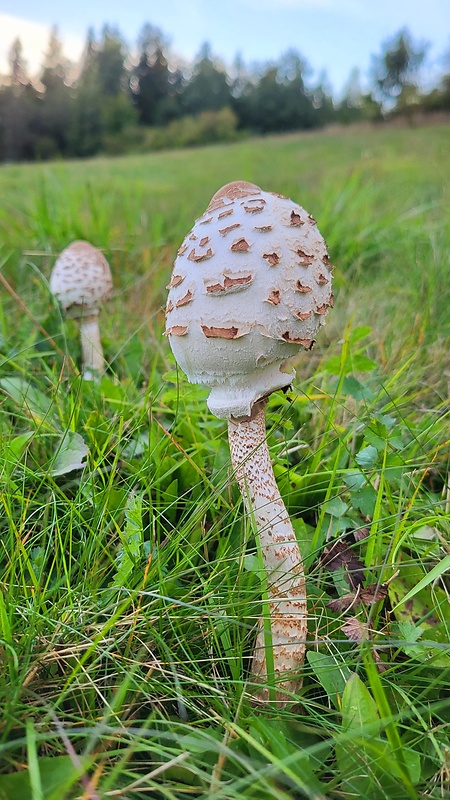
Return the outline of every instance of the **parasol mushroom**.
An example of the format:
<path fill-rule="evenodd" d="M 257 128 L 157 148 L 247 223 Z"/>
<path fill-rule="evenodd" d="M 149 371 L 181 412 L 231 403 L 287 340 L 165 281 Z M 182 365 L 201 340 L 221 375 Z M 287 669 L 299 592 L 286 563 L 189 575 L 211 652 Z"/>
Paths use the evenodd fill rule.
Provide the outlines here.
<path fill-rule="evenodd" d="M 99 304 L 108 298 L 112 289 L 112 278 L 109 264 L 99 249 L 85 241 L 79 240 L 73 242 L 62 251 L 54 265 L 50 280 L 51 291 L 59 301 L 67 317 L 79 320 L 82 353 L 83 377 L 88 380 L 104 371 L 105 365 L 98 324 Z"/>
<path fill-rule="evenodd" d="M 300 206 L 281 195 L 264 191 L 249 182 L 237 181 L 225 186 L 214 195 L 205 213 L 197 221 L 180 246 L 169 286 L 166 330 L 175 359 L 190 381 L 208 386 L 211 390 L 207 402 L 212 413 L 227 420 L 232 463 L 248 513 L 254 519 L 267 576 L 276 699 L 281 704 L 289 702 L 301 686 L 307 627 L 306 591 L 302 558 L 291 522 L 276 484 L 266 441 L 265 407 L 268 394 L 292 384 L 294 371 L 286 369 L 285 362 L 301 348 L 310 349 L 333 301 L 331 290 L 331 267 L 325 243 L 317 228 L 315 220 Z M 269 697 L 266 648 L 268 638 L 261 619 L 251 670 L 253 678 L 260 685 L 258 695 L 262 700 Z"/>

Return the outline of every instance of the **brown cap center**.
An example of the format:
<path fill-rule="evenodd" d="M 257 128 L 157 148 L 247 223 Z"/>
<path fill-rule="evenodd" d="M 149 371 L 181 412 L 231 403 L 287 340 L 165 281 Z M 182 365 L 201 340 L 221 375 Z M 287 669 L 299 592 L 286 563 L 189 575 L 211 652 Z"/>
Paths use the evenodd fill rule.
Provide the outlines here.
<path fill-rule="evenodd" d="M 211 199 L 209 207 L 218 205 L 217 201 L 227 198 L 233 200 L 253 195 L 258 195 L 261 193 L 261 189 L 256 185 L 246 181 L 235 181 L 227 184 L 222 187 L 215 193 Z"/>

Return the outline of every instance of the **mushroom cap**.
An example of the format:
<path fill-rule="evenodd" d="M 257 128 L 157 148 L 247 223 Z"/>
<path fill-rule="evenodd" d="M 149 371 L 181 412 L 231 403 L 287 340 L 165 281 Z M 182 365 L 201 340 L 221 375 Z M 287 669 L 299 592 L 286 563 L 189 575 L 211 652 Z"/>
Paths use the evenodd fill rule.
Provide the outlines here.
<path fill-rule="evenodd" d="M 169 285 L 166 330 L 174 356 L 189 380 L 211 387 L 207 405 L 216 416 L 225 418 L 250 416 L 252 407 L 258 399 L 292 383 L 294 372 L 283 370 L 284 362 L 301 348 L 310 349 L 333 301 L 331 290 L 331 267 L 325 242 L 318 230 L 315 221 L 303 208 L 284 196 L 264 191 L 250 182 L 236 181 L 225 186 L 214 195 L 205 213 L 197 220 L 180 247 Z"/>
<path fill-rule="evenodd" d="M 67 316 L 71 318 L 78 318 L 98 315 L 99 303 L 110 295 L 112 288 L 112 278 L 109 264 L 101 251 L 86 241 L 80 240 L 73 242 L 62 251 L 55 263 L 50 278 L 50 289 L 60 302 Z"/>

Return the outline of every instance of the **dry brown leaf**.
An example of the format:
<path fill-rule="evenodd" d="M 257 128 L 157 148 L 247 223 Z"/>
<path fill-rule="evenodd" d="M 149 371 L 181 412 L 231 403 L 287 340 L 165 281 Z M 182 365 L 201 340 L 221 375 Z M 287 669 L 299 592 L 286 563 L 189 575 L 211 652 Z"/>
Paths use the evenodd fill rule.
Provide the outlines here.
<path fill-rule="evenodd" d="M 367 623 L 363 622 L 356 617 L 349 617 L 341 627 L 343 633 L 349 640 L 359 642 L 367 641 L 369 638 L 369 631 Z"/>

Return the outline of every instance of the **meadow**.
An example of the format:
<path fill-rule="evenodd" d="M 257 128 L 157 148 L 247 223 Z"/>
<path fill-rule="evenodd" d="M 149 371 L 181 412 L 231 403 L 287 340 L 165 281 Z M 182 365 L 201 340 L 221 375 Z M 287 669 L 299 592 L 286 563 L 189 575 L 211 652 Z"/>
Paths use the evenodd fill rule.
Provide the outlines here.
<path fill-rule="evenodd" d="M 366 128 L 245 140 L 232 144 L 136 156 L 31 165 L 4 165 L 0 173 L 0 800 L 186 798 L 286 800 L 445 798 L 450 796 L 450 583 L 450 461 L 448 407 L 450 380 L 450 130 L 445 125 L 426 128 Z M 313 214 L 328 244 L 334 271 L 335 305 L 313 350 L 298 357 L 292 391 L 272 394 L 268 406 L 268 441 L 279 486 L 292 518 L 307 570 L 309 628 L 303 687 L 291 706 L 254 704 L 248 667 L 264 589 L 256 540 L 231 471 L 225 423 L 208 413 L 205 390 L 190 384 L 177 368 L 163 333 L 167 283 L 180 242 L 220 185 L 241 178 L 290 197 Z M 78 327 L 64 318 L 47 285 L 56 254 L 78 237 L 101 247 L 110 263 L 116 289 L 99 319 L 109 369 L 99 383 L 81 380 Z"/>

